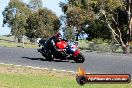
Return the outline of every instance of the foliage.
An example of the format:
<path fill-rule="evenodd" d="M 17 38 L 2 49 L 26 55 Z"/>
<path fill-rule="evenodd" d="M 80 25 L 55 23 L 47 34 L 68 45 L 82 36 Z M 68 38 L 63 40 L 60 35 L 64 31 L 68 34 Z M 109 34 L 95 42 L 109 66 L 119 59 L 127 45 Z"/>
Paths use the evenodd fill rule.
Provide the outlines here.
<path fill-rule="evenodd" d="M 105 23 L 99 20 L 96 20 L 93 22 L 94 23 L 88 26 L 90 27 L 82 28 L 85 32 L 89 34 L 88 40 L 91 40 L 95 38 L 100 38 L 107 39 L 111 39 L 111 33 L 107 26 L 106 27 Z"/>
<path fill-rule="evenodd" d="M 85 5 L 86 3 L 85 4 L 81 2 L 83 1 L 77 0 L 73 0 L 75 1 L 69 0 L 69 4 L 68 2 L 69 5 L 68 10 L 66 12 L 67 18 L 67 22 L 69 26 L 76 26 L 78 30 L 79 29 L 80 29 L 82 25 L 83 27 L 83 24 L 87 25 L 85 24 L 91 24 L 94 19 L 94 14 L 93 12 L 90 8 L 86 7 L 88 8 L 82 6 L 86 6 L 89 4 L 87 3 L 87 5 Z"/>
<path fill-rule="evenodd" d="M 16 17 L 14 19 L 12 27 L 13 30 L 11 30 L 12 34 L 16 36 L 24 35 L 26 31 L 25 28 L 26 25 L 27 27 L 26 18 L 27 17 L 23 16 L 16 15 Z"/>
<path fill-rule="evenodd" d="M 4 19 L 3 20 L 3 25 L 7 24 L 11 29 L 11 33 L 17 37 L 21 36 L 21 35 L 25 34 L 25 26 L 27 26 L 26 20 L 28 17 L 28 15 L 32 12 L 30 10 L 25 3 L 24 3 L 19 0 L 10 0 L 10 1 L 6 7 L 2 14 L 3 14 Z"/>
<path fill-rule="evenodd" d="M 80 9 L 82 8 L 77 7 L 75 8 L 69 9 L 66 14 L 67 16 L 67 22 L 69 26 L 74 26 L 79 27 L 84 23 L 87 21 L 87 23 L 89 19 L 90 21 L 92 17 L 91 16 L 87 16 L 87 14 L 90 14 L 84 10 Z"/>
<path fill-rule="evenodd" d="M 73 29 L 73 27 L 67 27 L 64 32 L 64 37 L 65 35 L 66 39 L 71 39 L 75 40 L 75 33 Z"/>
<path fill-rule="evenodd" d="M 58 17 L 51 11 L 45 8 L 42 8 L 42 0 L 30 0 L 29 4 L 24 3 L 20 0 L 10 0 L 10 2 L 9 2 L 7 7 L 5 9 L 2 14 L 3 14 L 4 19 L 3 20 L 3 26 L 7 24 L 11 29 L 11 34 L 12 34 L 19 38 L 20 37 L 23 35 L 25 35 L 29 37 L 30 38 L 43 37 L 47 37 L 52 35 L 55 31 L 59 29 L 60 25 L 60 22 Z"/>
<path fill-rule="evenodd" d="M 75 33 L 77 33 L 76 36 L 76 41 L 78 41 L 78 37 L 80 32 L 82 31 L 82 27 L 84 27 L 89 24 L 93 24 L 92 23 L 94 20 L 94 14 L 91 8 L 87 5 L 90 3 L 86 0 L 68 0 L 68 3 L 66 3 L 60 2 L 60 7 L 61 7 L 63 12 L 65 13 L 66 17 L 66 25 L 70 27 L 75 27 L 77 32 Z"/>
<path fill-rule="evenodd" d="M 97 44 L 108 43 L 112 42 L 111 41 L 107 39 L 99 38 L 95 38 L 91 40 L 93 42 Z"/>
<path fill-rule="evenodd" d="M 129 13 L 128 15 L 129 9 L 126 7 L 130 5 L 129 4 L 124 2 L 125 1 L 117 0 L 108 0 L 106 1 L 102 1 L 103 5 L 102 3 L 99 7 L 102 7 L 98 13 L 100 13 L 100 16 L 104 17 L 103 18 L 103 22 L 106 23 L 106 24 L 111 32 L 114 40 L 119 43 L 121 44 L 123 51 L 123 53 L 127 53 L 128 51 L 128 43 L 130 40 L 130 35 L 131 35 L 130 31 L 131 29 L 129 27 Z"/>
<path fill-rule="evenodd" d="M 39 37 L 48 37 L 50 36 L 59 29 L 60 25 L 60 22 L 58 17 L 51 11 L 45 8 L 41 9 L 40 9 L 34 13 L 30 15 L 28 19 L 27 20 L 28 25 L 27 27 L 27 31 L 26 35 L 30 38 Z"/>
<path fill-rule="evenodd" d="M 122 45 L 123 52 L 126 53 L 127 53 L 127 50 L 131 35 L 131 25 L 129 26 L 130 19 L 131 17 L 129 13 L 132 11 L 132 8 L 129 3 L 129 0 L 68 0 L 68 9 L 66 12 L 67 17 L 67 21 L 70 25 L 68 26 L 77 26 L 77 27 L 85 29 L 86 32 L 91 33 L 89 34 L 93 37 L 92 38 L 96 37 L 95 38 L 101 37 L 102 38 L 109 38 L 109 37 L 114 39 L 114 40 Z M 85 28 L 86 25 L 89 25 L 89 28 Z M 87 17 L 87 20 L 85 17 L 81 17 L 81 15 Z M 103 32 L 101 31 L 102 29 L 103 31 Z M 111 36 L 112 34 L 112 38 Z M 85 13 L 87 14 L 84 14 Z M 93 19 L 90 19 L 91 18 Z"/>

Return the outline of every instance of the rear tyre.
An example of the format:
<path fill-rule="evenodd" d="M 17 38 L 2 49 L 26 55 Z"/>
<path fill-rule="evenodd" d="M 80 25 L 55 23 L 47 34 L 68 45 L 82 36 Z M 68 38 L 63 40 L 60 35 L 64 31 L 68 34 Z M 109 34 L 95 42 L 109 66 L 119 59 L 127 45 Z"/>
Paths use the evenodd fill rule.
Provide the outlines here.
<path fill-rule="evenodd" d="M 84 56 L 80 53 L 74 58 L 74 61 L 77 63 L 83 63 L 85 60 Z"/>

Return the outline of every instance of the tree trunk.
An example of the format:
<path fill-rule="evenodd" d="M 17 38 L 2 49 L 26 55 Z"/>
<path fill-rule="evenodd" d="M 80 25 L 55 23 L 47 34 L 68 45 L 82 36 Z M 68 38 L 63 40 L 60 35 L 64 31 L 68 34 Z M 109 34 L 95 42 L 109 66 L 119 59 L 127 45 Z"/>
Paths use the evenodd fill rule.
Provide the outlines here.
<path fill-rule="evenodd" d="M 22 39 L 23 41 L 22 37 L 18 37 L 18 43 L 22 43 Z"/>
<path fill-rule="evenodd" d="M 77 26 L 76 35 L 76 41 L 80 40 L 78 39 L 79 35 L 79 26 Z"/>
<path fill-rule="evenodd" d="M 78 41 L 79 34 L 77 32 L 76 37 L 76 41 Z"/>
<path fill-rule="evenodd" d="M 130 50 L 129 51 L 129 46 L 127 45 L 123 46 L 122 45 L 123 54 L 128 54 Z"/>

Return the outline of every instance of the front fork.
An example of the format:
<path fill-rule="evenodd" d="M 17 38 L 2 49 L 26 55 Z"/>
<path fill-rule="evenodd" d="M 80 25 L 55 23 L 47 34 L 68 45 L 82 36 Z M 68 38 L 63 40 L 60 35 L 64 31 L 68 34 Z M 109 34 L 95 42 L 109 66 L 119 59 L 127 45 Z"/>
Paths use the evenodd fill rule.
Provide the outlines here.
<path fill-rule="evenodd" d="M 37 48 L 38 52 L 43 53 L 45 53 L 45 51 L 44 47 L 39 48 L 38 49 Z"/>
<path fill-rule="evenodd" d="M 42 48 L 40 48 L 36 50 L 39 52 L 42 53 Z"/>

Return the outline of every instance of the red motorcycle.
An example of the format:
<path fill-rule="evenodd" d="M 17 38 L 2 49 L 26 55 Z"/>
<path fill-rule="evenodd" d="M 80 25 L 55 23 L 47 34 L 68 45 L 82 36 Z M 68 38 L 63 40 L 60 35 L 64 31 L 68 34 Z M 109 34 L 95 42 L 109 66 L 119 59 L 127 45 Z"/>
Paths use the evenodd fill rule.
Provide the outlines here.
<path fill-rule="evenodd" d="M 43 43 L 42 40 L 39 40 L 38 42 L 39 46 L 42 46 L 40 47 L 42 48 L 38 49 L 38 53 L 39 51 L 46 59 L 50 61 L 54 59 L 67 60 L 73 60 L 77 63 L 83 63 L 85 60 L 84 56 L 83 56 L 78 48 L 78 46 L 75 42 L 71 41 L 68 42 L 63 40 L 59 42 L 58 42 L 55 44 L 57 48 L 57 50 L 50 49 L 48 50 L 46 49 L 47 45 L 46 42 L 48 41 L 43 40 Z"/>

